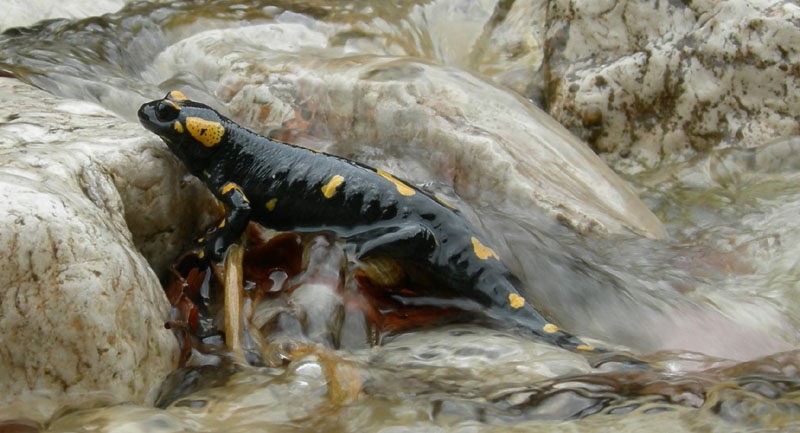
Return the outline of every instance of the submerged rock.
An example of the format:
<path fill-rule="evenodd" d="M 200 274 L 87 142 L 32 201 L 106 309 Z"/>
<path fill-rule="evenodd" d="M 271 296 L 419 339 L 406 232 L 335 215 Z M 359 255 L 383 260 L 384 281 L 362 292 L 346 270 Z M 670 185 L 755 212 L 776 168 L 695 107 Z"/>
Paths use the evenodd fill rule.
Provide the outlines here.
<path fill-rule="evenodd" d="M 0 368 L 0 406 L 36 395 L 47 395 L 68 405 L 78 395 L 102 394 L 103 401 L 150 401 L 162 379 L 177 365 L 177 341 L 163 325 L 170 308 L 156 275 L 136 246 L 146 244 L 150 259 L 163 270 L 165 258 L 172 257 L 196 222 L 195 210 L 176 206 L 187 195 L 198 195 L 198 190 L 182 185 L 176 162 L 137 125 L 126 123 L 93 104 L 59 99 L 12 79 L 0 79 L 0 96 L 5 102 L 0 109 L 0 209 Z"/>

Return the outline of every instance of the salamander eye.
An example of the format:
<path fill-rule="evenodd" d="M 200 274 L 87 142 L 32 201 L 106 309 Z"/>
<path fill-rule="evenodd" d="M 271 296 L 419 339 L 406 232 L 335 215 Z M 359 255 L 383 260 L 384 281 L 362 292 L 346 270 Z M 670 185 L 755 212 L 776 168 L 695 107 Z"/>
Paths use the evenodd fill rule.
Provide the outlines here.
<path fill-rule="evenodd" d="M 169 101 L 161 100 L 156 107 L 156 116 L 159 121 L 167 122 L 175 120 L 179 114 L 179 107 L 177 107 L 175 103 Z"/>

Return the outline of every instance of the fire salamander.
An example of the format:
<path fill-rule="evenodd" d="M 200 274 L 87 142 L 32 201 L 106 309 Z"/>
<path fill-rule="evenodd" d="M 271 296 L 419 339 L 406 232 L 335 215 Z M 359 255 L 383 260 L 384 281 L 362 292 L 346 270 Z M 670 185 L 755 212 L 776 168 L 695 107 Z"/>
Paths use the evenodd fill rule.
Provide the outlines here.
<path fill-rule="evenodd" d="M 524 328 L 547 342 L 572 350 L 599 351 L 550 323 L 522 297 L 516 287 L 519 282 L 471 225 L 452 206 L 430 194 L 390 174 L 346 159 L 275 141 L 247 130 L 205 105 L 188 100 L 180 91 L 172 91 L 163 98 L 142 105 L 137 114 L 144 127 L 160 136 L 191 173 L 202 180 L 227 209 L 227 214 L 217 230 L 203 241 L 204 255 L 219 260 L 229 246 L 238 239 L 250 220 L 280 231 L 313 232 L 329 232 L 353 245 L 358 258 L 387 257 L 428 271 L 442 283 L 479 304 L 482 311 L 492 319 Z"/>

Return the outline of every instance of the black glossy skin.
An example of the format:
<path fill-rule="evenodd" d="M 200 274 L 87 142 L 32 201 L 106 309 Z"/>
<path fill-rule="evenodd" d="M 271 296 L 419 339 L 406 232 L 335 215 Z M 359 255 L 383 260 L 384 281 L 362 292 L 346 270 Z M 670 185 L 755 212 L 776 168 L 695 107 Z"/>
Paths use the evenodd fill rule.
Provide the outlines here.
<path fill-rule="evenodd" d="M 527 329 L 546 341 L 565 348 L 592 351 L 597 350 L 555 327 L 519 295 L 515 285 L 519 282 L 491 250 L 476 247 L 475 242 L 487 245 L 460 213 L 422 190 L 400 181 L 400 186 L 380 174 L 378 170 L 346 159 L 271 140 L 237 125 L 205 105 L 187 100 L 181 92 L 172 91 L 163 99 L 143 104 L 138 113 L 141 123 L 149 130 L 159 135 L 193 175 L 201 179 L 228 210 L 223 226 L 205 241 L 205 255 L 220 260 L 229 245 L 237 240 L 250 220 L 277 230 L 306 232 L 327 231 L 355 245 L 358 257 L 386 256 L 425 269 L 453 290 L 479 304 L 481 311 L 492 319 Z M 186 122 L 192 118 L 208 121 L 212 132 L 225 130 L 220 139 L 212 138 L 203 145 L 197 138 L 206 139 L 210 131 L 189 133 Z M 323 188 L 336 176 L 341 176 L 342 182 L 326 197 Z"/>

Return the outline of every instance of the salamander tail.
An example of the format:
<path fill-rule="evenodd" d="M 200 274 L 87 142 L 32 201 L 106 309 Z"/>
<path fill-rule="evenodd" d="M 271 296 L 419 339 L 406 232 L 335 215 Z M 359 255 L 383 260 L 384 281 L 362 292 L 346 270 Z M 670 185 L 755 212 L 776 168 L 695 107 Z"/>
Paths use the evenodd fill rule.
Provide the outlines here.
<path fill-rule="evenodd" d="M 511 325 L 524 329 L 533 333 L 536 338 L 565 349 L 584 352 L 595 353 L 602 353 L 606 351 L 591 345 L 587 344 L 577 337 L 561 329 L 556 325 L 547 320 L 535 309 L 527 303 L 517 308 L 505 308 L 497 309 L 491 314 L 494 318 Z"/>
<path fill-rule="evenodd" d="M 588 344 L 577 337 L 561 329 L 549 321 L 524 298 L 519 293 L 511 281 L 507 280 L 500 284 L 496 284 L 491 289 L 484 292 L 492 301 L 492 305 L 487 312 L 491 319 L 532 332 L 536 338 L 565 349 L 584 352 L 597 353 L 602 353 L 607 351 Z"/>

